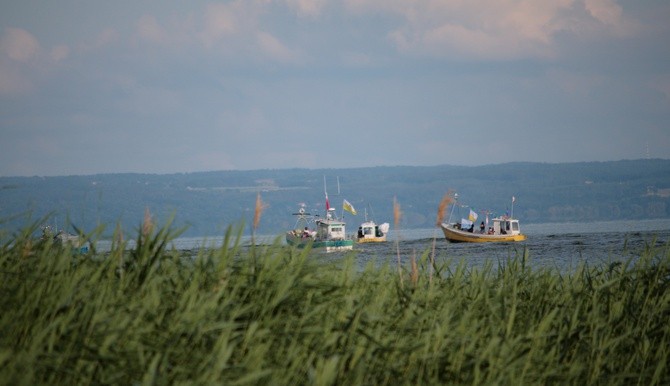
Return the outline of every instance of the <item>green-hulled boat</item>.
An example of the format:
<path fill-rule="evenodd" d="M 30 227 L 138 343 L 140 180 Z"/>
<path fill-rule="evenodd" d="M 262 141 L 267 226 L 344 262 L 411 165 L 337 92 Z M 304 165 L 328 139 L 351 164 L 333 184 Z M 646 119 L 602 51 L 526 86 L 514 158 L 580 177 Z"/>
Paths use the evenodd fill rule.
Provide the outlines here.
<path fill-rule="evenodd" d="M 346 236 L 346 222 L 339 220 L 335 217 L 335 208 L 330 208 L 327 203 L 327 209 L 325 218 L 321 218 L 317 215 L 312 215 L 305 210 L 304 205 L 300 208 L 298 212 L 293 214 L 298 217 L 295 228 L 286 233 L 286 240 L 288 244 L 302 249 L 310 244 L 313 249 L 325 252 L 330 252 L 350 250 L 353 248 L 354 240 Z"/>

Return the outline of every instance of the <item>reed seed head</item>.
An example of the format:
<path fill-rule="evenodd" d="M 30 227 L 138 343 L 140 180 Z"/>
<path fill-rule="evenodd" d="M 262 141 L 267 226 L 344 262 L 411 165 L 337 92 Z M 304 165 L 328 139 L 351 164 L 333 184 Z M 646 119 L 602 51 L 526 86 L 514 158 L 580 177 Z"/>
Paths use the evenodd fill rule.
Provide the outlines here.
<path fill-rule="evenodd" d="M 411 282 L 413 286 L 417 286 L 419 276 L 417 263 L 416 260 L 416 254 L 414 250 L 411 256 Z"/>
<path fill-rule="evenodd" d="M 146 207 L 145 210 L 143 223 L 142 228 L 142 235 L 146 237 L 146 236 L 150 235 L 153 229 L 154 224 L 153 223 L 151 214 L 148 207 Z"/>
<path fill-rule="evenodd" d="M 256 199 L 254 216 L 253 223 L 253 227 L 255 231 L 258 227 L 262 213 L 266 207 L 261 198 L 260 193 L 257 193 L 257 197 Z"/>
<path fill-rule="evenodd" d="M 121 225 L 117 223 L 114 234 L 114 242 L 118 244 L 124 243 L 123 242 L 124 238 L 122 230 L 120 226 Z"/>
<path fill-rule="evenodd" d="M 440 202 L 438 208 L 437 218 L 436 225 L 440 226 L 443 221 L 446 209 L 447 208 L 449 204 L 453 202 L 452 193 L 450 189 L 443 197 Z"/>
<path fill-rule="evenodd" d="M 402 214 L 400 207 L 400 204 L 398 203 L 396 198 L 394 196 L 393 206 L 394 222 L 394 226 L 397 228 L 401 218 Z"/>

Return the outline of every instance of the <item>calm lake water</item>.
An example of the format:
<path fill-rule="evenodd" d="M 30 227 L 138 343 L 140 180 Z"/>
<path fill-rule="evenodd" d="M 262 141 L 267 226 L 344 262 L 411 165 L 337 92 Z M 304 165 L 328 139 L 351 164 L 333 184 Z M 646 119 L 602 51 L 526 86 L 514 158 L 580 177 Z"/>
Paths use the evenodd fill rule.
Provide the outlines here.
<path fill-rule="evenodd" d="M 640 256 L 641 252 L 652 246 L 667 246 L 670 242 L 670 219 L 653 220 L 580 223 L 522 224 L 522 232 L 528 236 L 527 241 L 514 243 L 450 243 L 444 237 L 440 229 L 414 229 L 394 231 L 389 232 L 387 243 L 374 243 L 355 245 L 354 250 L 358 263 L 362 267 L 371 262 L 382 264 L 386 262 L 397 264 L 398 248 L 400 252 L 401 261 L 408 267 L 408 262 L 413 254 L 418 258 L 426 252 L 431 253 L 434 244 L 437 264 L 449 263 L 454 265 L 463 259 L 471 266 L 480 266 L 491 260 L 495 266 L 510 257 L 520 256 L 527 251 L 532 267 L 550 267 L 562 270 L 571 269 L 584 262 L 591 265 L 598 265 L 615 261 L 622 261 Z M 183 250 L 195 250 L 202 247 L 219 247 L 223 238 L 182 238 L 174 240 L 174 247 Z M 341 253 L 321 254 L 315 253 L 315 257 L 327 261 L 341 258 Z M 259 242 L 270 243 L 278 236 L 258 236 Z M 657 248 L 657 252 L 661 253 L 664 248 Z M 249 238 L 245 237 L 243 241 L 249 243 Z"/>
<path fill-rule="evenodd" d="M 526 251 L 533 267 L 550 267 L 562 270 L 571 269 L 584 262 L 591 265 L 597 265 L 614 261 L 621 261 L 639 256 L 647 248 L 653 245 L 661 247 L 670 243 L 670 220 L 650 220 L 646 221 L 605 222 L 591 223 L 531 224 L 522 227 L 522 231 L 528 236 L 527 241 L 514 243 L 451 243 L 445 240 L 440 229 L 405 232 L 399 240 L 401 260 L 405 260 L 415 252 L 417 256 L 426 251 L 432 251 L 433 240 L 435 236 L 435 255 L 438 262 L 452 261 L 454 265 L 463 258 L 469 265 L 480 266 L 490 260 L 496 265 L 510 257 L 521 256 Z M 397 260 L 394 234 L 389 245 L 371 247 L 368 253 L 394 257 Z M 658 252 L 662 252 L 662 248 L 657 248 Z"/>

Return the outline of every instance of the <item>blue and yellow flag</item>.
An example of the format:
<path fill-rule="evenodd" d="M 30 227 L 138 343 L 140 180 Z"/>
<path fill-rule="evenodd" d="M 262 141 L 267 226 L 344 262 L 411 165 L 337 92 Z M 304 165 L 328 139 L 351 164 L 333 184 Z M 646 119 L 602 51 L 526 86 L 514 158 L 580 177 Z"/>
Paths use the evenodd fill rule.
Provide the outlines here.
<path fill-rule="evenodd" d="M 354 215 L 358 214 L 357 213 L 355 209 L 352 205 L 353 204 L 349 203 L 345 198 L 343 201 L 343 209 L 349 212 Z"/>

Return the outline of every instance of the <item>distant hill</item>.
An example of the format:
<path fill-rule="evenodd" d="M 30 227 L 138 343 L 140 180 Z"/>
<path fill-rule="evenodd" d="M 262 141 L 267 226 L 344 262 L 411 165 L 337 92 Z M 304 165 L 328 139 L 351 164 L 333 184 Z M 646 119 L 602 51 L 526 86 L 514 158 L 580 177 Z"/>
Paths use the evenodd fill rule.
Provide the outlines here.
<path fill-rule="evenodd" d="M 146 207 L 161 225 L 174 215 L 174 227 L 188 226 L 185 236 L 220 236 L 228 225 L 246 224 L 246 233 L 252 220 L 257 192 L 267 206 L 260 221 L 258 234 L 278 234 L 294 225 L 293 214 L 302 202 L 313 212 L 324 213 L 324 175 L 331 205 L 341 211 L 343 199 L 347 199 L 359 211 L 357 216 L 346 214 L 352 232 L 366 212 L 380 222 L 393 222 L 393 199 L 397 199 L 403 214 L 400 226 L 404 229 L 434 227 L 439 201 L 449 190 L 458 192 L 460 204 L 474 207 L 477 211 L 490 210 L 496 215 L 511 210 L 511 197 L 515 196 L 514 213 L 523 223 L 665 218 L 670 217 L 670 160 L 651 160 L 551 164 L 545 163 L 509 163 L 472 167 L 447 165 L 426 167 L 397 166 L 344 169 L 302 169 L 200 172 L 157 175 L 131 173 L 52 177 L 0 177 L 0 228 L 7 234 L 50 213 L 52 222 L 61 227 L 69 223 L 87 231 L 102 223 L 110 235 L 118 223 L 125 232 L 133 233 L 140 225 Z"/>

